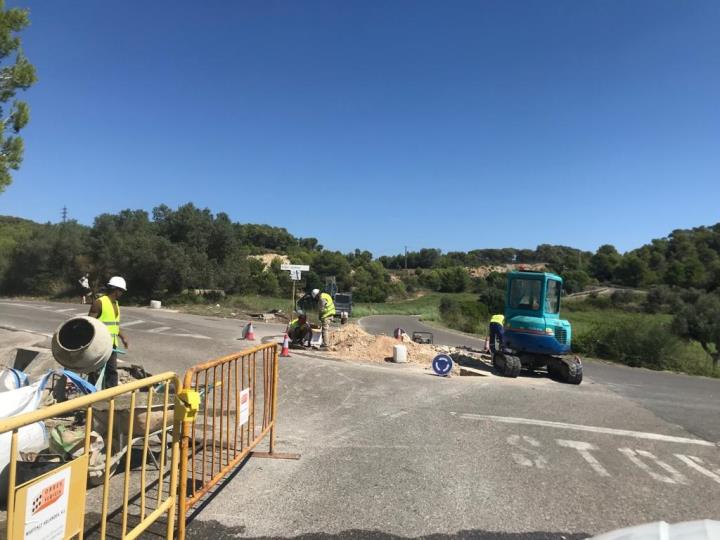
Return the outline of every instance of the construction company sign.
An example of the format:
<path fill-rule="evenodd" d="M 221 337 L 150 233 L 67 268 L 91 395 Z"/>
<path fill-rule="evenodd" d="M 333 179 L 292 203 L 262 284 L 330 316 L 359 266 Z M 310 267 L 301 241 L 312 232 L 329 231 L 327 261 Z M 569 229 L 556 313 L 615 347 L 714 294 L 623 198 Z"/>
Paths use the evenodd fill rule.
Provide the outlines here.
<path fill-rule="evenodd" d="M 13 528 L 14 532 L 12 538 L 28 540 L 61 540 L 72 537 L 82 531 L 85 500 L 88 456 L 84 455 L 61 467 L 28 482 L 18 487 L 15 494 L 15 502 L 16 520 Z M 72 507 L 68 506 L 71 497 L 73 501 Z"/>

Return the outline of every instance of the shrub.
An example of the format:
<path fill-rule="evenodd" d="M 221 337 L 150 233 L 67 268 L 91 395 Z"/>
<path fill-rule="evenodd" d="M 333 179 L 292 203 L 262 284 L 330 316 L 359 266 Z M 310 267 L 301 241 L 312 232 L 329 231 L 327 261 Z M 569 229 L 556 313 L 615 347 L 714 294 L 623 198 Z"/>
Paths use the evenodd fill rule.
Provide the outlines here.
<path fill-rule="evenodd" d="M 452 298 L 443 297 L 441 301 L 439 309 L 443 321 L 450 327 L 464 332 L 473 333 L 480 333 L 484 328 L 489 317 L 488 307 L 483 304 L 475 301 L 459 301 Z"/>
<path fill-rule="evenodd" d="M 671 332 L 669 324 L 656 321 L 646 321 L 641 324 L 625 321 L 596 324 L 573 338 L 573 350 L 587 355 L 616 361 L 634 367 L 643 367 L 659 370 L 676 370 L 694 374 L 711 375 L 713 370 L 710 358 L 699 346 L 695 347 L 686 344 Z"/>

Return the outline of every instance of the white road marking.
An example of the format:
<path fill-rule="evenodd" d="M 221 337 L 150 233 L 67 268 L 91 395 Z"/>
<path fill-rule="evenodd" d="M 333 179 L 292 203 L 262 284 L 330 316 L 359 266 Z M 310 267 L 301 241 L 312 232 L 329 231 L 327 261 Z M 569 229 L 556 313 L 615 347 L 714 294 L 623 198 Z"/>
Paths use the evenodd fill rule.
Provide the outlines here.
<path fill-rule="evenodd" d="M 70 311 L 73 311 L 77 308 L 63 308 L 65 309 L 60 309 L 54 310 L 55 312 L 62 313 Z"/>
<path fill-rule="evenodd" d="M 198 339 L 213 339 L 208 336 L 201 335 L 197 334 L 185 333 L 164 333 L 164 335 L 168 335 L 178 337 L 184 337 Z"/>
<path fill-rule="evenodd" d="M 717 473 L 703 467 L 704 462 L 701 458 L 694 456 L 685 455 L 679 454 L 675 454 L 675 456 L 682 461 L 691 468 L 697 471 L 711 479 L 720 484 L 720 469 L 716 469 Z"/>
<path fill-rule="evenodd" d="M 464 413 L 459 416 L 464 419 L 481 420 L 486 420 L 510 424 L 519 424 L 588 432 L 631 437 L 650 440 L 687 444 L 691 444 L 703 446 L 716 447 L 716 443 L 700 439 L 686 438 L 660 434 L 591 426 L 564 423 L 558 422 L 520 418 L 473 414 L 469 413 Z"/>
<path fill-rule="evenodd" d="M 130 326 L 136 325 L 145 322 L 144 320 L 138 319 L 139 320 L 135 320 L 128 322 L 121 322 L 121 327 L 124 328 Z"/>
<path fill-rule="evenodd" d="M 539 441 L 529 436 L 524 435 L 522 436 L 516 434 L 508 437 L 507 442 L 511 445 L 525 452 L 525 454 L 515 452 L 511 454 L 517 464 L 528 467 L 532 467 L 535 466 L 540 469 L 544 469 L 547 464 L 547 459 L 537 451 L 532 448 L 529 448 L 523 445 L 524 442 L 533 447 L 537 448 L 541 446 Z"/>
<path fill-rule="evenodd" d="M 598 451 L 600 449 L 596 446 L 587 442 L 557 439 L 556 442 L 561 446 L 576 449 L 587 463 L 592 467 L 595 472 L 601 476 L 610 477 L 610 474 L 590 452 L 592 450 Z"/>
<path fill-rule="evenodd" d="M 146 331 L 149 333 L 160 333 L 171 329 L 171 327 L 165 327 L 167 326 L 163 327 L 159 327 L 148 330 Z"/>
<path fill-rule="evenodd" d="M 658 481 L 670 484 L 688 484 L 686 477 L 668 464 L 660 460 L 651 453 L 643 450 L 635 450 L 628 448 L 618 448 L 620 452 L 631 460 L 631 462 L 644 471 L 654 479 Z M 670 476 L 658 473 L 643 461 L 639 456 L 653 460 L 658 466 L 670 474 Z"/>
<path fill-rule="evenodd" d="M 23 332 L 48 337 L 52 337 L 52 334 L 47 333 L 39 331 L 28 329 L 19 328 L 9 325 L 0 325 L 0 329 L 7 330 L 13 332 Z"/>
<path fill-rule="evenodd" d="M 86 316 L 88 315 L 88 311 L 84 311 L 82 312 L 78 312 L 77 311 L 76 316 Z"/>

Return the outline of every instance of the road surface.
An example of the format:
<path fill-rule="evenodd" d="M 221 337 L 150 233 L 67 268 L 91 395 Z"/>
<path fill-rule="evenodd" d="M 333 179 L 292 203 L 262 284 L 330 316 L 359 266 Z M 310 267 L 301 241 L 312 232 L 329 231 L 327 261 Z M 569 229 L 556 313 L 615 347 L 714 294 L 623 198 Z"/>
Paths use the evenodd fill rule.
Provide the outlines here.
<path fill-rule="evenodd" d="M 300 355 L 295 353 L 281 362 L 277 451 L 302 453 L 300 461 L 251 459 L 195 516 L 188 529 L 188 538 L 361 538 L 384 539 L 405 537 L 513 539 L 577 538 L 653 520 L 679 521 L 720 516 L 720 431 L 712 419 L 718 417 L 720 381 L 675 376 L 591 363 L 588 380 L 579 386 L 562 385 L 544 378 L 437 377 L 416 365 L 368 364 L 331 360 L 318 355 Z M 181 371 L 190 364 L 248 345 L 238 339 L 238 322 L 124 307 L 125 328 L 131 339 L 131 356 L 153 371 L 170 368 Z M 0 325 L 50 334 L 62 319 L 80 311 L 80 306 L 0 300 Z M 269 338 L 283 329 L 258 325 L 256 330 Z M 699 396 L 710 397 L 704 409 L 696 402 Z"/>
<path fill-rule="evenodd" d="M 682 426 L 691 433 L 710 440 L 720 441 L 720 380 L 644 369 L 639 369 L 611 363 L 585 359 L 584 364 L 585 385 L 589 382 L 599 383 L 628 399 L 634 400 L 665 420 Z M 365 317 L 358 322 L 369 333 L 392 335 L 394 329 L 400 327 L 410 334 L 414 331 L 433 332 L 436 344 L 455 346 L 460 345 L 480 349 L 485 345 L 483 340 L 449 330 L 439 329 L 423 323 L 415 317 L 389 315 Z"/>

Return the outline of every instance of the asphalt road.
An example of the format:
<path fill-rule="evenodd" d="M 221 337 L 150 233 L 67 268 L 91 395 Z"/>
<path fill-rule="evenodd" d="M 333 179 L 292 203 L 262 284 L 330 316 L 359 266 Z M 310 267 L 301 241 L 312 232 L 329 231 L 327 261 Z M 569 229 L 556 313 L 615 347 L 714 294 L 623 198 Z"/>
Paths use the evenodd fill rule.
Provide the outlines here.
<path fill-rule="evenodd" d="M 581 538 L 616 528 L 657 520 L 673 522 L 720 516 L 720 505 L 720 431 L 711 423 L 717 412 L 720 381 L 688 378 L 590 363 L 587 381 L 579 386 L 562 385 L 544 378 L 436 377 L 418 365 L 351 363 L 294 352 L 281 362 L 277 451 L 302 453 L 300 461 L 250 459 L 196 514 L 189 528 L 189 538 L 397 538 L 401 537 L 534 539 L 547 538 Z M 146 362 L 149 370 L 183 367 L 248 345 L 238 340 L 238 322 L 128 308 L 122 310 L 132 342 L 129 357 Z M 73 311 L 59 312 L 74 306 L 0 301 L 0 325 L 49 333 Z M 282 328 L 257 325 L 256 331 L 269 338 Z M 704 408 L 695 402 L 703 395 L 714 397 Z M 703 434 L 688 419 L 695 416 Z"/>
<path fill-rule="evenodd" d="M 709 440 L 720 441 L 720 380 L 630 367 L 600 361 L 584 359 L 585 384 L 589 382 L 599 383 L 623 397 L 637 402 L 661 418 L 681 426 L 691 433 Z M 414 317 L 388 315 L 367 317 L 360 320 L 360 325 L 370 333 L 392 335 L 395 328 L 403 328 L 409 333 L 416 331 L 434 332 L 435 343 L 453 346 L 465 346 L 482 349 L 484 344 L 483 340 L 448 330 L 439 329 L 425 324 Z"/>

